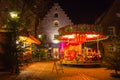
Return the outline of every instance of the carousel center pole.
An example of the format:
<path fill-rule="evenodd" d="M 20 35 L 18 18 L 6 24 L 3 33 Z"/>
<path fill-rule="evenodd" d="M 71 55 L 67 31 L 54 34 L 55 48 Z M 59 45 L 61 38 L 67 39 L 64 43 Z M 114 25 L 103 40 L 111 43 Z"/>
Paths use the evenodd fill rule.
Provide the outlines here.
<path fill-rule="evenodd" d="M 79 43 L 79 53 L 77 54 L 82 54 L 82 45 L 83 44 Z"/>

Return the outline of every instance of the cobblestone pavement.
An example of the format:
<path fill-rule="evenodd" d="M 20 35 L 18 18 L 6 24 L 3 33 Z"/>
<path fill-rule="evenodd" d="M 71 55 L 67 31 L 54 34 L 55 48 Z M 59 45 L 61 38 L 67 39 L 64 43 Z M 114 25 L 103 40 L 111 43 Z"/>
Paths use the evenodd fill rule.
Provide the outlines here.
<path fill-rule="evenodd" d="M 105 68 L 83 68 L 77 67 L 63 66 L 63 71 L 61 66 L 57 65 L 57 68 L 59 68 L 59 70 L 57 70 L 59 72 L 56 72 L 56 66 L 55 67 L 53 62 L 36 62 L 38 63 L 33 63 L 30 65 L 29 65 L 21 71 L 21 73 L 17 76 L 16 80 L 120 80 L 120 79 L 113 79 L 109 77 L 110 72 L 112 72 L 112 71 L 104 69 Z M 53 68 L 54 65 L 54 70 Z"/>
<path fill-rule="evenodd" d="M 6 72 L 0 71 L 0 80 L 16 80 L 14 79 L 18 76 L 14 74 L 9 73 L 11 72 Z"/>

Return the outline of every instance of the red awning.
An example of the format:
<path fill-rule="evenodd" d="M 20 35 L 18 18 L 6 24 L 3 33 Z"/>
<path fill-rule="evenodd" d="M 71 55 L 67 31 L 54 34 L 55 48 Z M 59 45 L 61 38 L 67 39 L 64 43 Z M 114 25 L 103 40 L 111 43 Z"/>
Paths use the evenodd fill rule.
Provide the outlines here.
<path fill-rule="evenodd" d="M 24 41 L 37 44 L 41 44 L 41 42 L 33 36 L 31 35 L 27 36 L 20 36 L 19 39 L 22 40 L 26 40 Z"/>
<path fill-rule="evenodd" d="M 40 44 L 41 44 L 41 42 L 33 36 L 31 35 L 29 35 L 29 37 L 33 43 Z"/>

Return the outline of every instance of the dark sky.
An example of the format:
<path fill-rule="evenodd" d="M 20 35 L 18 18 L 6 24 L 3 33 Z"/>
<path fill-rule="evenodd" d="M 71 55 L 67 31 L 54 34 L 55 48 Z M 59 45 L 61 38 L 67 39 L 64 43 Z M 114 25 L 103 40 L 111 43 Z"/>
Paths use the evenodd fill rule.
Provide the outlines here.
<path fill-rule="evenodd" d="M 58 2 L 61 7 L 72 21 L 73 22 L 76 24 L 81 23 L 94 23 L 94 22 L 99 15 L 100 17 L 100 13 L 101 14 L 108 9 L 108 7 L 112 4 L 114 0 L 56 0 L 56 2 Z"/>

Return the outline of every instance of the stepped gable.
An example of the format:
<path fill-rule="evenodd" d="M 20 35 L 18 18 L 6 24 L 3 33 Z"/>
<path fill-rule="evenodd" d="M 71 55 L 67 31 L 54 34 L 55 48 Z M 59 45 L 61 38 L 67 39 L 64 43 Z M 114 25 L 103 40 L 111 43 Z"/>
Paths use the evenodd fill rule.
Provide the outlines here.
<path fill-rule="evenodd" d="M 54 35 L 58 35 L 58 29 L 61 27 L 68 25 L 73 24 L 72 22 L 65 12 L 64 10 L 63 12 L 63 10 L 58 3 L 54 3 L 54 4 L 50 10 L 48 12 L 41 22 L 39 23 L 38 32 L 37 30 L 38 35 L 42 33 L 43 34 L 47 35 L 47 42 L 52 43 L 54 42 L 52 42 L 54 38 Z"/>

